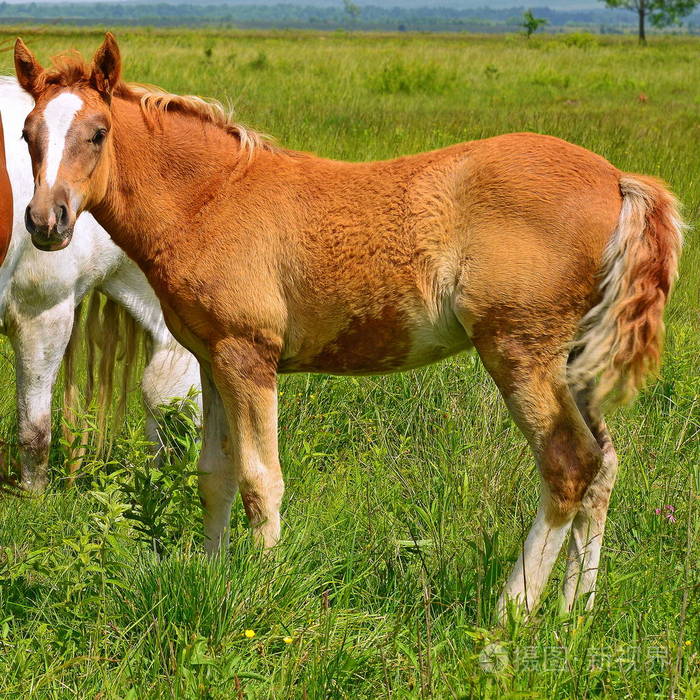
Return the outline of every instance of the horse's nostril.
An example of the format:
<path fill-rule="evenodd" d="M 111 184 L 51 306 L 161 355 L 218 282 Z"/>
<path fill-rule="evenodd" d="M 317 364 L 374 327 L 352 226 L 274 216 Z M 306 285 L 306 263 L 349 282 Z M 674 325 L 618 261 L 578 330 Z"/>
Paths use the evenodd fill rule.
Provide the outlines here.
<path fill-rule="evenodd" d="M 35 227 L 31 211 L 31 207 L 32 206 L 28 205 L 25 210 L 25 226 L 27 230 L 31 233 L 35 230 Z"/>
<path fill-rule="evenodd" d="M 60 205 L 56 208 L 58 209 L 57 214 L 57 223 L 60 225 L 66 225 L 68 221 L 68 211 L 66 205 Z"/>

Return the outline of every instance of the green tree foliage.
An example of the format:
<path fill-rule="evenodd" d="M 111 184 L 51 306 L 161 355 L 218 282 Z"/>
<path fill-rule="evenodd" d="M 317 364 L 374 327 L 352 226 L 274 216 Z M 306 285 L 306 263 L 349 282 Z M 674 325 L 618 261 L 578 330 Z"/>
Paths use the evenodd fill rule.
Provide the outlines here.
<path fill-rule="evenodd" d="M 527 39 L 542 26 L 547 24 L 549 20 L 542 18 L 537 18 L 533 15 L 532 10 L 528 9 L 523 15 L 521 26 L 525 28 Z"/>
<path fill-rule="evenodd" d="M 345 13 L 351 22 L 353 22 L 359 17 L 361 10 L 359 6 L 351 0 L 343 0 L 344 10 Z"/>
<path fill-rule="evenodd" d="M 627 9 L 636 12 L 638 16 L 638 29 L 639 41 L 643 43 L 646 41 L 646 23 L 647 17 L 654 27 L 664 27 L 676 23 L 690 14 L 698 6 L 698 0 L 601 0 L 607 7 Z"/>

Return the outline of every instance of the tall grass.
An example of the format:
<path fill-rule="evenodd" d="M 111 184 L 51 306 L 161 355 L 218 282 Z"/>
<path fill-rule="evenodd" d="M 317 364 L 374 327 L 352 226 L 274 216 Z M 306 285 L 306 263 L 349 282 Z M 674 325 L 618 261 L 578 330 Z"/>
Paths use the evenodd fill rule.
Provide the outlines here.
<path fill-rule="evenodd" d="M 420 371 L 383 378 L 287 377 L 280 382 L 280 445 L 287 485 L 283 540 L 272 558 L 261 557 L 250 544 L 243 509 L 236 505 L 230 556 L 208 563 L 202 558 L 200 514 L 191 478 L 172 469 L 151 481 L 139 432 L 143 419 L 134 396 L 126 432 L 117 442 L 108 465 L 95 462 L 76 490 L 63 489 L 61 449 L 53 451 L 54 489 L 42 500 L 0 501 L 0 693 L 5 697 L 413 698 L 418 697 L 700 697 L 700 492 L 699 261 L 695 234 L 690 231 L 678 287 L 668 314 L 669 333 L 662 377 L 632 406 L 610 420 L 623 467 L 612 503 L 595 612 L 556 618 L 561 561 L 539 614 L 529 625 L 514 620 L 505 630 L 493 628 L 494 603 L 536 508 L 537 478 L 523 438 L 514 427 L 490 379 L 474 356 L 465 355 Z M 342 159 L 385 158 L 508 131 L 533 130 L 563 137 L 599 152 L 623 169 L 663 176 L 682 199 L 689 223 L 696 223 L 700 204 L 697 40 L 656 38 L 644 49 L 628 40 L 408 35 L 395 36 L 287 33 L 163 32 L 142 30 L 120 32 L 126 77 L 232 102 L 241 120 L 276 136 L 283 144 Z M 42 58 L 71 45 L 89 54 L 99 44 L 99 33 L 48 30 L 21 33 Z M 1 436 L 13 441 L 12 357 L 7 343 L 0 345 Z M 180 435 L 178 445 L 184 471 L 194 469 L 191 444 Z M 10 54 L 0 54 L 0 69 L 10 72 Z"/>

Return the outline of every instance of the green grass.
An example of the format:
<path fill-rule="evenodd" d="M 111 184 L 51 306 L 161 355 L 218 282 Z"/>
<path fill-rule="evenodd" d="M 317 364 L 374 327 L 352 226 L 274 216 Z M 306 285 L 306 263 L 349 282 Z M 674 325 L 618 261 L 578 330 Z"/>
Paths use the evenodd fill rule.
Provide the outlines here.
<path fill-rule="evenodd" d="M 468 354 L 425 370 L 383 378 L 289 377 L 281 381 L 280 445 L 287 485 L 283 539 L 273 558 L 260 557 L 251 546 L 241 504 L 234 512 L 232 550 L 226 559 L 207 563 L 201 555 L 201 523 L 192 477 L 180 477 L 177 463 L 150 482 L 138 437 L 142 419 L 134 396 L 127 437 L 116 445 L 109 468 L 95 467 L 75 490 L 63 489 L 61 450 L 53 450 L 54 488 L 44 499 L 0 501 L 0 689 L 2 697 L 441 698 L 700 697 L 700 403 L 698 301 L 700 266 L 696 235 L 690 230 L 679 283 L 668 314 L 669 333 L 662 378 L 610 421 L 623 467 L 612 501 L 596 610 L 589 615 L 555 616 L 563 562 L 559 563 L 539 614 L 529 623 L 493 628 L 494 603 L 536 509 L 537 479 L 529 452 L 477 358 Z M 508 131 L 533 130 L 560 136 L 599 152 L 623 169 L 663 176 L 681 198 L 689 224 L 697 223 L 700 202 L 699 41 L 655 38 L 643 49 L 629 39 L 566 40 L 552 37 L 400 36 L 286 33 L 120 31 L 126 78 L 160 84 L 173 91 L 214 96 L 235 104 L 240 120 L 276 136 L 285 145 L 347 159 L 385 158 Z M 98 33 L 47 30 L 22 34 L 41 59 L 71 45 L 91 54 L 101 40 Z M 11 352 L 4 340 L 0 352 L 2 438 L 14 441 Z M 127 508 L 151 503 L 165 555 L 159 560 L 127 516 Z M 490 643 L 507 654 L 511 662 L 493 672 L 483 671 L 478 658 Z M 654 513 L 668 504 L 676 507 L 676 523 Z M 11 53 L 2 53 L 0 69 L 11 71 Z M 184 463 L 192 469 L 192 444 L 186 444 Z"/>

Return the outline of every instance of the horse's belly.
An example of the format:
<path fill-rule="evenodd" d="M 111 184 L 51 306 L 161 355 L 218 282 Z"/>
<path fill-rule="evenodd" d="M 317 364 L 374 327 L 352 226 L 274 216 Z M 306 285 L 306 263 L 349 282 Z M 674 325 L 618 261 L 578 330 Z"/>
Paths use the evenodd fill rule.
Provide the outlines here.
<path fill-rule="evenodd" d="M 467 334 L 455 319 L 450 323 L 431 323 L 424 319 L 411 318 L 395 310 L 385 309 L 380 315 L 353 318 L 341 332 L 331 339 L 322 339 L 322 334 L 307 337 L 296 352 L 282 357 L 278 368 L 281 373 L 296 372 L 313 372 L 344 375 L 382 374 L 407 370 L 433 363 L 470 347 L 471 343 Z"/>
<path fill-rule="evenodd" d="M 460 333 L 459 337 L 455 337 L 451 342 L 449 341 L 441 343 L 431 342 L 425 342 L 421 344 L 416 344 L 410 356 L 408 365 L 405 369 L 411 369 L 420 367 L 434 363 L 461 352 L 473 348 L 472 344 L 466 333 Z"/>

